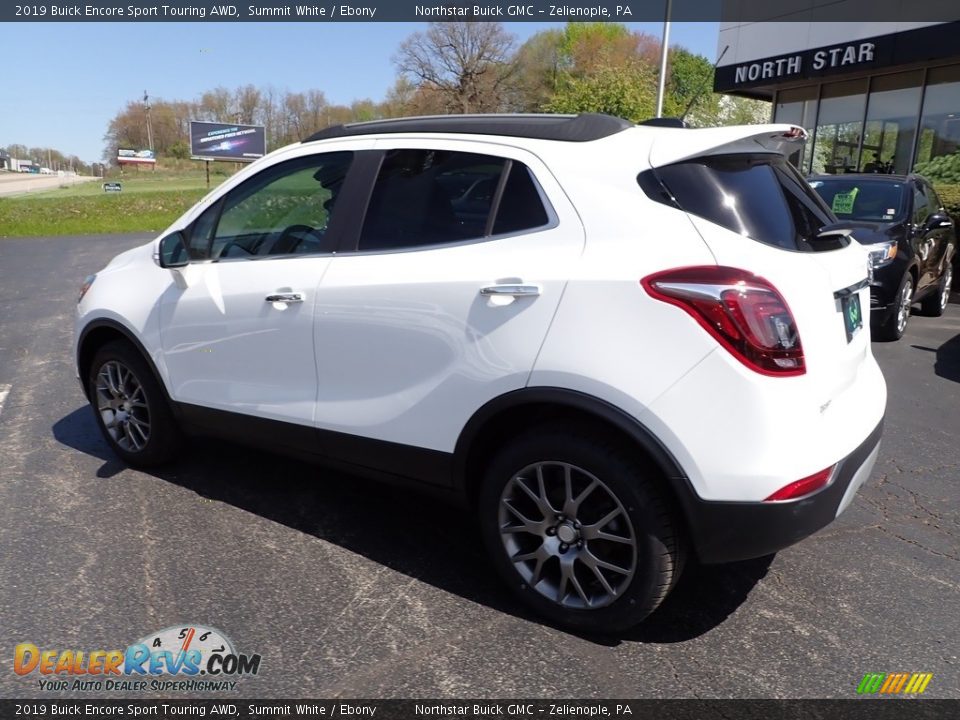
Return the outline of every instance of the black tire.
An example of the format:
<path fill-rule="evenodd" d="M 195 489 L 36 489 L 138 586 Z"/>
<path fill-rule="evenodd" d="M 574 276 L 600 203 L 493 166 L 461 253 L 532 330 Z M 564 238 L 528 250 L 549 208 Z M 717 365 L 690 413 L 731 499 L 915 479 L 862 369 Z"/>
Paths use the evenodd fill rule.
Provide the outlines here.
<path fill-rule="evenodd" d="M 128 342 L 118 340 L 106 344 L 97 350 L 92 360 L 87 381 L 88 394 L 97 424 L 110 447 L 123 460 L 133 467 L 149 467 L 163 464 L 174 459 L 181 445 L 181 436 L 160 384 L 139 351 Z M 101 407 L 104 403 L 112 405 L 120 403 L 120 407 Z M 112 423 L 112 429 L 106 425 Z"/>
<path fill-rule="evenodd" d="M 925 316 L 938 317 L 943 315 L 949 302 L 952 287 L 953 269 L 952 264 L 947 264 L 935 291 L 923 299 L 921 303 L 921 309 Z"/>
<path fill-rule="evenodd" d="M 522 601 L 559 626 L 582 632 L 614 635 L 635 627 L 657 608 L 679 579 L 684 557 L 680 526 L 668 496 L 657 481 L 658 473 L 627 447 L 586 426 L 547 425 L 525 434 L 496 453 L 486 471 L 478 502 L 479 521 L 484 542 L 499 574 Z M 515 508 L 529 499 L 523 515 L 546 515 L 517 483 L 538 488 L 542 476 L 549 508 L 564 507 L 566 497 L 578 497 L 595 480 L 601 483 L 583 497 L 570 519 L 563 515 L 542 519 L 550 525 L 535 532 L 510 526 L 516 516 L 504 503 Z M 530 553 L 557 553 L 545 560 L 516 561 L 516 557 Z M 632 568 L 630 575 L 595 565 L 598 558 L 622 570 Z M 578 582 L 562 578 L 565 559 Z M 572 492 L 566 490 L 566 466 L 570 466 Z M 596 516 L 610 517 L 609 513 L 619 513 L 603 525 Z M 620 536 L 616 543 L 609 540 L 610 535 Z M 560 537 L 571 538 L 569 546 Z M 603 586 L 599 574 L 608 580 Z M 632 548 L 623 542 L 630 539 Z"/>
<path fill-rule="evenodd" d="M 902 337 L 905 331 L 909 317 L 914 293 L 914 285 L 912 276 L 908 271 L 904 275 L 895 297 L 895 307 L 886 320 L 877 327 L 876 338 L 885 341 L 897 341 Z M 902 308 L 906 302 L 906 309 Z"/>

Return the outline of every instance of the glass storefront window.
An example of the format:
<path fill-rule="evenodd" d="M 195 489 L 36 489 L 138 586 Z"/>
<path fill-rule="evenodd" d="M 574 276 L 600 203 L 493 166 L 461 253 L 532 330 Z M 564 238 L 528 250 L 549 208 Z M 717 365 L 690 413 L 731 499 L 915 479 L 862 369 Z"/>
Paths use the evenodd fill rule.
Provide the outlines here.
<path fill-rule="evenodd" d="M 934 182 L 960 184 L 960 64 L 946 67 L 933 68 L 928 71 L 922 114 L 920 136 L 914 169 Z"/>
<path fill-rule="evenodd" d="M 814 132 L 814 124 L 816 120 L 819 86 L 812 86 L 780 91 L 777 95 L 777 103 L 774 109 L 774 123 L 789 123 L 803 127 L 811 138 Z M 810 159 L 812 154 L 812 139 L 804 147 L 802 157 L 800 150 L 790 156 L 789 160 L 803 172 L 809 172 Z"/>
<path fill-rule="evenodd" d="M 859 169 L 865 172 L 898 173 L 904 174 L 910 171 L 910 161 L 913 150 L 923 79 L 923 71 L 916 71 L 874 77 L 871 82 Z"/>
<path fill-rule="evenodd" d="M 833 174 L 855 171 L 858 166 L 858 158 L 863 122 L 867 85 L 866 80 L 855 80 L 827 84 L 823 86 L 819 115 L 812 160 L 812 172 Z"/>

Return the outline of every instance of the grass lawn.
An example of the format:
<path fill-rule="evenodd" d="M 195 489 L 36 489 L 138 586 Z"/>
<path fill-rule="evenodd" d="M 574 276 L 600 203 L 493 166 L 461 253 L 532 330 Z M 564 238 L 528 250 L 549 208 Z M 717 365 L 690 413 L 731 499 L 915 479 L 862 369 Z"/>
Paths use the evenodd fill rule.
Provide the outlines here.
<path fill-rule="evenodd" d="M 105 182 L 121 182 L 122 192 L 104 192 L 101 181 L 92 181 L 71 186 L 0 199 L 0 237 L 18 237 L 120 233 L 162 230 L 207 193 L 205 172 L 201 170 L 152 171 L 141 168 L 140 172 L 129 170 L 122 176 L 113 173 Z M 225 173 L 212 171 L 210 179 L 211 189 L 226 179 Z"/>
<path fill-rule="evenodd" d="M 161 231 L 186 210 L 206 194 L 206 190 L 160 190 L 131 193 L 104 193 L 98 195 L 78 195 L 59 197 L 0 198 L 0 237 L 100 234 L 148 231 Z"/>

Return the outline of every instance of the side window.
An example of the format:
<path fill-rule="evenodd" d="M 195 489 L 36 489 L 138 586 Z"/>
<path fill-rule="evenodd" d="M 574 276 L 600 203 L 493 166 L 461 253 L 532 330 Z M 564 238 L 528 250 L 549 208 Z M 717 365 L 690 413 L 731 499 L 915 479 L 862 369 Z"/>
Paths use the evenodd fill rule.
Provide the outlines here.
<path fill-rule="evenodd" d="M 214 205 L 195 221 L 190 240 L 191 256 L 211 259 L 252 257 L 327 252 L 334 250 L 326 237 L 337 197 L 349 170 L 353 154 L 349 152 L 334 152 L 300 158 L 283 163 L 263 171 L 229 193 L 222 202 L 222 211 L 216 214 Z M 214 221 L 217 229 L 210 233 Z M 202 246 L 206 237 L 206 248 Z"/>
<path fill-rule="evenodd" d="M 915 185 L 913 192 L 913 221 L 915 225 L 923 225 L 930 213 L 926 196 L 921 185 Z"/>
<path fill-rule="evenodd" d="M 491 235 L 529 229 L 545 225 L 549 222 L 549 216 L 529 170 L 521 163 L 493 156 L 441 150 L 402 149 L 386 152 L 374 185 L 358 245 L 360 251 L 400 249 L 480 239 Z"/>
<path fill-rule="evenodd" d="M 829 212 L 821 198 L 810 187 L 806 181 L 793 165 L 786 164 L 774 165 L 786 201 L 792 215 L 797 234 L 796 239 L 798 246 L 802 247 L 805 241 L 816 236 L 823 227 L 833 221 Z"/>
<path fill-rule="evenodd" d="M 204 260 L 209 259 L 210 242 L 222 207 L 222 198 L 204 211 L 193 223 L 190 229 L 187 248 L 191 260 Z"/>
<path fill-rule="evenodd" d="M 514 161 L 506 181 L 493 227 L 493 234 L 513 233 L 548 225 L 549 218 L 538 190 L 529 170 L 522 164 Z"/>

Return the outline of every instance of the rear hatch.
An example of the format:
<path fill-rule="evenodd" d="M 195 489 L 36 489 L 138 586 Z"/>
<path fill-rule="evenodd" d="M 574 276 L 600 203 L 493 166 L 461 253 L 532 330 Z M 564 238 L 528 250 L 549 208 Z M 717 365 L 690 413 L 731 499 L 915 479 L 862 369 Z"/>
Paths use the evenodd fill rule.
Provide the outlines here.
<path fill-rule="evenodd" d="M 849 239 L 818 240 L 817 235 L 823 226 L 837 222 L 833 214 L 786 158 L 804 138 L 802 130 L 788 126 L 762 126 L 702 130 L 677 130 L 677 143 L 654 143 L 650 154 L 651 170 L 641 174 L 640 185 L 651 198 L 684 210 L 719 264 L 749 271 L 766 279 L 780 292 L 793 315 L 802 345 L 811 399 L 822 405 L 853 384 L 869 352 L 869 301 L 867 255 L 861 245 Z"/>

